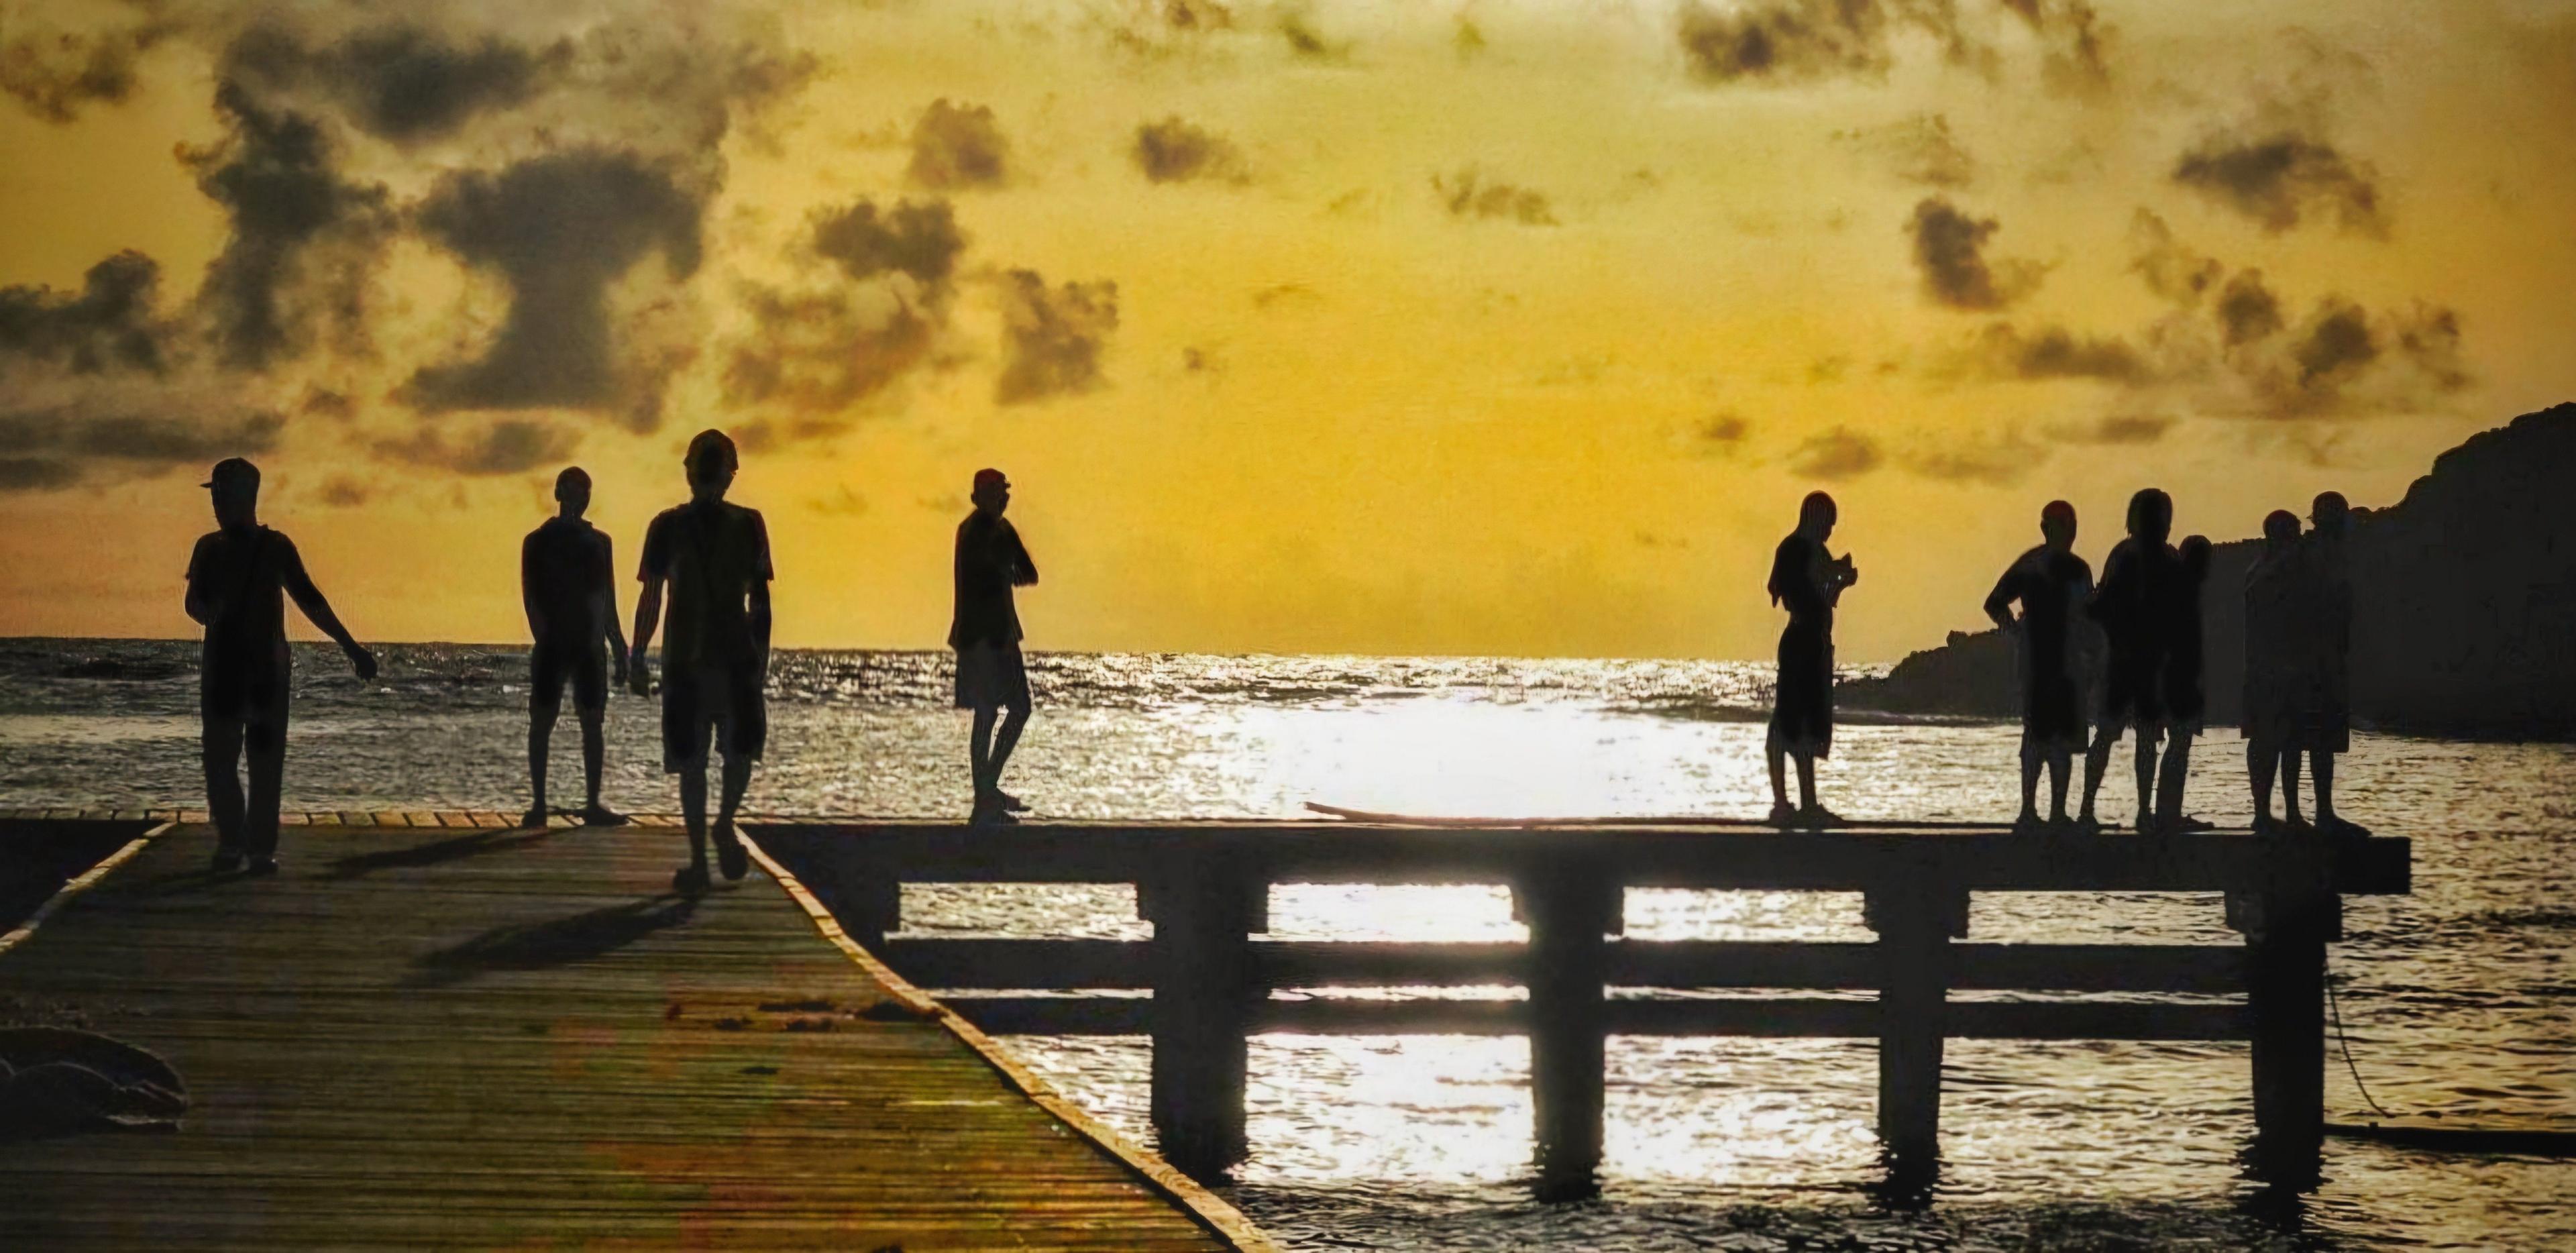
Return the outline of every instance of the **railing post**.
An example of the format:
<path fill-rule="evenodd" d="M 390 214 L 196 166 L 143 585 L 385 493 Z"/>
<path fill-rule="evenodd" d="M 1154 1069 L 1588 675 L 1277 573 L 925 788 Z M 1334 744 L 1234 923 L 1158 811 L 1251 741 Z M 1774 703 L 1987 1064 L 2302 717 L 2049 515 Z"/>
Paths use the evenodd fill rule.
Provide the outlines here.
<path fill-rule="evenodd" d="M 1922 1166 L 1937 1160 L 1942 1067 L 1946 1033 L 1946 996 L 1955 959 L 1948 940 L 1966 934 L 1967 893 L 1926 876 L 1925 881 L 1871 891 L 1865 894 L 1865 921 L 1877 932 L 1881 967 L 1878 1118 L 1882 1146 L 1894 1163 Z"/>
<path fill-rule="evenodd" d="M 2332 881 L 2333 851 L 2319 842 L 2282 839 L 2273 844 L 2260 890 L 2231 896 L 2231 923 L 2247 935 L 2248 1007 L 2252 1025 L 2252 1079 L 2256 1121 L 2256 1159 L 2269 1173 L 2294 1180 L 2315 1174 L 2323 1137 L 2326 944 L 2341 935 L 2341 901 Z"/>
<path fill-rule="evenodd" d="M 1517 909 L 1529 928 L 1530 1047 L 1537 1161 L 1546 1191 L 1576 1194 L 1589 1189 L 1602 1154 L 1605 1077 L 1604 1005 L 1607 958 L 1605 935 L 1620 927 L 1623 884 L 1588 867 L 1565 865 L 1546 868 L 1537 878 L 1516 885 Z"/>
<path fill-rule="evenodd" d="M 1248 934 L 1266 930 L 1266 882 L 1247 875 L 1221 854 L 1197 851 L 1174 857 L 1138 885 L 1140 910 L 1154 925 L 1153 970 L 1151 1113 L 1163 1156 L 1185 1172 L 1203 1176 L 1219 1175 L 1246 1155 L 1245 1114 L 1249 1033 L 1258 1004 L 1269 990 L 1255 984 Z"/>

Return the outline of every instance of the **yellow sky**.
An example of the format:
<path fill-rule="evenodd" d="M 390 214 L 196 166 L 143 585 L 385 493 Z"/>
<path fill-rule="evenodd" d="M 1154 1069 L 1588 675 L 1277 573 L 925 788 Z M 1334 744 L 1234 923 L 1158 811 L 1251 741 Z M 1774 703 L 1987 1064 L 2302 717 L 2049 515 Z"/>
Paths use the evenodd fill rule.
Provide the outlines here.
<path fill-rule="evenodd" d="M 428 141 L 390 143 L 300 96 L 333 136 L 341 175 L 384 186 L 396 224 L 372 274 L 371 350 L 328 344 L 252 373 L 191 360 L 157 377 L 103 382 L 0 352 L 0 411 L 94 412 L 85 386 L 170 414 L 222 402 L 284 412 L 264 504 L 362 638 L 517 639 L 515 553 L 561 460 L 471 476 L 388 450 L 425 432 L 454 443 L 506 420 L 556 431 L 599 483 L 595 516 L 630 554 L 649 514 L 681 497 L 676 451 L 697 428 L 826 421 L 837 433 L 754 446 L 735 496 L 769 515 L 784 643 L 933 647 L 947 626 L 947 544 L 972 470 L 998 464 L 1018 485 L 1014 515 L 1047 577 L 1022 603 L 1034 648 L 1761 657 L 1779 626 L 1760 590 L 1770 551 L 1809 488 L 1833 490 L 1863 582 L 1843 602 L 1843 658 L 1886 660 L 1977 623 L 1979 599 L 2054 495 L 2075 501 L 2097 558 L 2131 489 L 2171 489 L 2182 529 L 2230 539 L 2324 486 L 2381 505 L 2463 435 L 2576 394 L 2566 317 L 2576 285 L 2576 5 L 2528 3 L 2099 4 L 2102 79 L 2070 83 L 2063 70 L 2080 5 L 1963 2 L 1949 31 L 1890 21 L 1752 74 L 1684 39 L 1822 5 L 1507 3 L 1199 3 L 728 5 L 683 50 L 737 39 L 815 58 L 810 78 L 735 113 L 702 185 L 703 262 L 677 282 L 657 258 L 620 271 L 610 299 L 620 360 L 676 351 L 657 430 L 575 406 L 424 412 L 404 384 L 424 365 L 476 358 L 499 332 L 511 295 L 497 271 L 469 269 L 414 222 L 441 176 L 606 143 L 668 155 L 669 127 L 548 80 Z M 0 283 L 76 289 L 91 264 L 130 247 L 161 263 L 161 304 L 181 323 L 231 228 L 175 151 L 224 141 L 212 96 L 250 5 L 144 48 L 131 94 L 53 122 L 0 100 Z M 845 283 L 808 249 L 813 219 L 858 202 L 945 201 L 965 239 L 926 354 L 837 413 L 749 402 L 725 381 L 755 287 L 889 300 L 886 276 Z M 134 460 L 79 462 L 69 485 L 0 490 L 0 634 L 185 635 L 177 575 L 205 519 L 196 470 Z M 1046 285 L 1115 283 L 1115 329 L 1097 329 L 1097 376 L 1006 404 L 1014 269 Z M 2282 325 L 2239 346 L 2224 343 L 2214 301 L 2157 295 L 2138 269 L 2145 209 L 2188 253 L 2262 275 Z M 935 99 L 986 109 L 1007 146 L 999 185 L 921 187 L 911 177 L 923 113 Z M 486 35 L 534 46 L 622 20 L 655 29 L 650 5 L 439 7 L 436 28 L 456 47 Z M 1927 199 L 1995 227 L 1971 246 L 1994 288 L 1937 299 L 1909 227 Z M 1149 181 L 1134 155 L 1140 126 L 1174 118 L 1230 147 L 1197 178 Z M 2048 328 L 2123 347 L 2136 366 L 2032 381 L 2010 366 Z M 2303 375 L 2327 297 L 2357 305 L 2375 356 Z M 0 42 L 126 23 L 128 5 L 10 7 Z M 2228 187 L 2178 176 L 2188 154 L 2237 154 L 2285 138 L 2307 146 L 2287 176 L 2236 164 Z M 321 5 L 293 11 L 310 47 L 369 32 L 375 19 Z M 2459 350 L 2412 355 L 2437 309 L 2454 314 Z M 1819 439 L 1876 453 L 1867 469 L 1816 463 Z M 348 416 L 303 411 L 317 390 L 348 396 Z M 549 62 L 584 83 L 596 44 Z M 2086 440 L 2116 419 L 2145 443 Z"/>

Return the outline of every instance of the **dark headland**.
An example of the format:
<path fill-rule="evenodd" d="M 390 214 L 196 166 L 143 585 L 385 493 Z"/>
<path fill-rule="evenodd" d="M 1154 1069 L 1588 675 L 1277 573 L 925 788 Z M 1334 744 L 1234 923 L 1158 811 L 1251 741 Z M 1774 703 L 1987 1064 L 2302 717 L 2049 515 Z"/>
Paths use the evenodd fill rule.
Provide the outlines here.
<path fill-rule="evenodd" d="M 2355 720 L 2383 730 L 2459 737 L 2562 740 L 2576 738 L 2576 402 L 2521 416 L 2443 453 L 2394 507 L 2356 511 L 2351 568 L 2357 603 L 2351 656 Z M 1993 630 L 1951 633 L 1946 645 L 1910 655 L 1883 678 L 1849 681 L 1839 686 L 1838 703 L 1888 713 L 2007 718 L 2017 715 L 2014 664 L 2010 641 Z M 2246 538 L 2217 546 L 2204 605 L 2210 722 L 2233 725 L 2239 714 L 2243 657 L 2243 579 L 2260 543 Z M 2304 500 L 2282 504 L 2304 515 Z"/>

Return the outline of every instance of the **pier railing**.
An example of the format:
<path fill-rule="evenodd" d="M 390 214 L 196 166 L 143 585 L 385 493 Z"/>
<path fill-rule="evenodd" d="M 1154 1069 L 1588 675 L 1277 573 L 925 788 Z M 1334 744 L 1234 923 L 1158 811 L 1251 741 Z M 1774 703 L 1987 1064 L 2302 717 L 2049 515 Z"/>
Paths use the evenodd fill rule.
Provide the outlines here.
<path fill-rule="evenodd" d="M 2324 944 L 2339 936 L 2341 895 L 2408 892 L 2412 851 L 2407 840 L 2264 839 L 2241 833 L 2057 837 L 1958 827 L 1788 833 L 1750 826 L 1540 826 L 1467 829 L 1327 822 L 962 825 L 783 821 L 753 826 L 756 839 L 796 871 L 861 943 L 990 1033 L 1150 1035 L 1153 1118 L 1165 1156 L 1189 1170 L 1218 1171 L 1243 1156 L 1247 1037 L 1256 1034 L 1523 1034 L 1530 1037 L 1538 1159 L 1549 1171 L 1587 1174 L 1601 1156 L 1605 1037 L 1655 1035 L 1876 1038 L 1881 1138 L 1897 1161 L 1927 1161 L 1937 1153 L 1940 1074 L 1945 1038 L 2251 1040 L 2258 1144 L 2312 1158 L 2322 1125 Z M 1506 884 L 1530 936 L 1526 944 L 1263 940 L 1273 884 Z M 2226 893 L 2228 921 L 2246 942 L 2220 945 L 1966 943 L 1969 896 L 1976 892 Z M 934 938 L 900 935 L 904 883 L 1132 884 L 1152 940 Z M 1623 938 L 1627 888 L 1859 892 L 1874 943 L 1650 941 Z M 1277 989 L 1519 985 L 1526 999 L 1272 998 Z M 2228 995 L 2229 1001 L 1951 1001 L 1950 992 L 1978 990 Z M 1846 995 L 1674 996 L 1710 988 Z M 1065 997 L 1029 993 L 1119 990 L 1150 995 Z"/>

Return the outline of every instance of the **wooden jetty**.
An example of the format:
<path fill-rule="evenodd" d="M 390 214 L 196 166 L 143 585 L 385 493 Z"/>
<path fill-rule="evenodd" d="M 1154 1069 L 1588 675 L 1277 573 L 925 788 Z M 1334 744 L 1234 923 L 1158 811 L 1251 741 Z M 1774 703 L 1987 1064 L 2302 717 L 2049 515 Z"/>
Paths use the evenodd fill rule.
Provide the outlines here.
<path fill-rule="evenodd" d="M 2325 944 L 2339 935 L 2341 895 L 2409 891 L 2412 849 L 2404 838 L 2343 843 L 2219 832 L 2162 837 L 2025 835 L 1997 828 L 1879 824 L 1862 831 L 1784 832 L 1741 822 L 1664 826 L 1280 822 L 1052 823 L 969 830 L 955 825 L 802 821 L 758 825 L 758 839 L 798 873 L 859 941 L 992 1033 L 1148 1035 L 1153 1040 L 1152 1111 L 1162 1153 L 1187 1170 L 1219 1171 L 1245 1154 L 1246 1036 L 1263 1032 L 1527 1034 L 1531 1042 L 1537 1161 L 1551 1172 L 1586 1177 L 1601 1157 L 1605 1038 L 1611 1034 L 1865 1037 L 1878 1041 L 1879 1131 L 1896 1165 L 1936 1158 L 1942 1060 L 1947 1038 L 2251 1040 L 2258 1151 L 2293 1174 L 2314 1161 L 2323 1126 Z M 1273 884 L 1508 884 L 1530 935 L 1526 944 L 1262 941 Z M 1991 944 L 1964 941 L 1972 892 L 2222 893 L 2243 945 Z M 902 884 L 1030 881 L 1134 885 L 1151 941 L 932 938 L 902 935 Z M 1624 891 L 1633 887 L 1849 892 L 1863 895 L 1872 943 L 1641 941 L 1622 938 Z M 1281 989 L 1519 985 L 1525 999 L 1274 998 Z M 2201 994 L 2199 1002 L 2091 999 L 1952 1001 L 1954 989 Z M 1769 989 L 1843 996 L 1655 995 L 1654 990 Z M 1032 995 L 1120 990 L 1148 995 Z"/>
<path fill-rule="evenodd" d="M 860 952 L 792 876 L 762 873 L 691 903 L 666 891 L 680 848 L 678 831 L 522 829 L 498 814 L 299 815 L 277 878 L 209 877 L 210 833 L 145 812 L 119 816 L 138 839 L 0 939 L 0 993 L 15 1014 L 76 1022 L 161 1053 L 183 1074 L 194 1104 L 180 1131 L 0 1143 L 0 1248 L 662 1246 L 902 1249 L 1268 1250 L 1271 1246 L 1224 1202 L 1073 1109 L 970 1026 Z M 36 823 L 81 823 L 80 811 L 46 811 Z"/>

